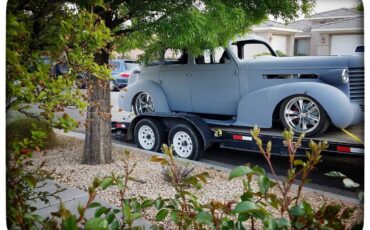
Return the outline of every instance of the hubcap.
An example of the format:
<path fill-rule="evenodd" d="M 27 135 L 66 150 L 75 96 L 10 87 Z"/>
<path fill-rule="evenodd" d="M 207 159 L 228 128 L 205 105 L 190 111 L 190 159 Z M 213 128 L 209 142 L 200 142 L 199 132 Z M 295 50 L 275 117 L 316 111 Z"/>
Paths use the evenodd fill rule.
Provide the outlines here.
<path fill-rule="evenodd" d="M 310 99 L 306 97 L 297 97 L 290 100 L 287 104 L 284 111 L 284 118 L 287 123 L 295 132 L 304 133 L 310 132 L 315 129 L 316 129 L 319 124 L 320 120 L 320 111 L 318 106 L 315 102 Z"/>
<path fill-rule="evenodd" d="M 147 93 L 141 93 L 137 96 L 135 104 L 136 111 L 139 113 L 137 114 L 142 114 L 148 112 L 154 112 L 154 105 L 152 97 Z"/>
<path fill-rule="evenodd" d="M 175 151 L 177 155 L 183 158 L 187 158 L 191 155 L 193 148 L 193 144 L 191 138 L 186 132 L 182 131 L 180 131 L 175 134 L 173 138 L 173 146 Z"/>
<path fill-rule="evenodd" d="M 146 125 L 144 125 L 140 127 L 138 133 L 138 139 L 140 144 L 144 149 L 149 150 L 153 148 L 155 143 L 155 137 L 154 132 L 152 128 Z"/>

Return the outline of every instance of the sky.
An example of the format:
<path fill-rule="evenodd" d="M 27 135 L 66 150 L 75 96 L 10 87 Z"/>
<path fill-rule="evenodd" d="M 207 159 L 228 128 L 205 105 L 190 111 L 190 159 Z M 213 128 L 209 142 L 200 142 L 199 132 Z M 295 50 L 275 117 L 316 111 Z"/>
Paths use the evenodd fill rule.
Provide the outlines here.
<path fill-rule="evenodd" d="M 313 14 L 331 10 L 342 8 L 352 8 L 352 7 L 361 3 L 361 0 L 316 0 L 316 5 L 312 12 L 310 13 Z M 282 22 L 284 22 L 281 18 L 275 19 L 273 16 L 269 16 L 270 20 Z M 296 20 L 303 19 L 304 17 L 304 15 L 299 16 Z"/>
<path fill-rule="evenodd" d="M 351 8 L 355 5 L 357 5 L 361 3 L 361 0 L 317 0 L 317 2 L 316 6 L 314 10 L 314 13 L 318 13 L 320 12 L 327 11 L 331 10 L 345 7 L 347 8 Z"/>

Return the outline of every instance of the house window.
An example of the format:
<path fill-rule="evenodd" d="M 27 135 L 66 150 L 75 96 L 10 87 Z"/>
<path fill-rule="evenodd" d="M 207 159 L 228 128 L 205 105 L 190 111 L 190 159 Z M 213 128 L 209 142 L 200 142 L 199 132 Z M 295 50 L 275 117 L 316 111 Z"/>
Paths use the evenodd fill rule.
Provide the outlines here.
<path fill-rule="evenodd" d="M 309 55 L 309 39 L 296 39 L 294 45 L 294 55 L 297 56 L 305 56 Z"/>

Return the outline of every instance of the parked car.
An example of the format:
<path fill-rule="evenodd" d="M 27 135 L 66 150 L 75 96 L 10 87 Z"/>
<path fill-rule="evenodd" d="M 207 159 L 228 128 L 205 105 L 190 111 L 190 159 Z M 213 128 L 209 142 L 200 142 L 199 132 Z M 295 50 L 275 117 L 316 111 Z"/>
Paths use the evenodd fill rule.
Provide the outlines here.
<path fill-rule="evenodd" d="M 308 136 L 316 136 L 326 131 L 330 123 L 339 128 L 344 128 L 364 121 L 364 66 L 363 57 L 357 56 L 278 57 L 274 51 L 267 42 L 256 37 L 252 37 L 232 43 L 228 47 L 204 51 L 203 55 L 194 57 L 183 51 L 172 51 L 172 53 L 180 54 L 174 59 L 172 54 L 171 58 L 155 62 L 148 66 L 142 67 L 138 76 L 119 97 L 119 107 L 125 111 L 131 111 L 132 107 L 136 115 L 150 112 L 169 113 L 185 112 L 195 114 L 205 118 L 208 123 L 229 126 L 271 128 L 275 120 L 298 133 L 304 133 Z"/>
<path fill-rule="evenodd" d="M 128 83 L 128 79 L 132 76 L 139 67 L 139 63 L 132 61 L 124 59 L 116 59 L 109 61 L 109 63 L 112 69 L 112 78 L 113 78 L 110 82 L 110 87 L 111 91 L 120 89 L 126 87 Z"/>

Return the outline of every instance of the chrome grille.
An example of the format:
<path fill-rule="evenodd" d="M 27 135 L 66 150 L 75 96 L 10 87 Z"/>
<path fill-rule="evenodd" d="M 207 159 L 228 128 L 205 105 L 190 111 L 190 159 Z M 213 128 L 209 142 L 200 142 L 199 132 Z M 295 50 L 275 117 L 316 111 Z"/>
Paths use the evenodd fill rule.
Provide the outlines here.
<path fill-rule="evenodd" d="M 356 102 L 357 103 L 361 106 L 362 110 L 364 110 L 364 68 L 353 68 L 349 69 L 349 78 L 350 94 L 350 98 L 352 102 Z"/>

